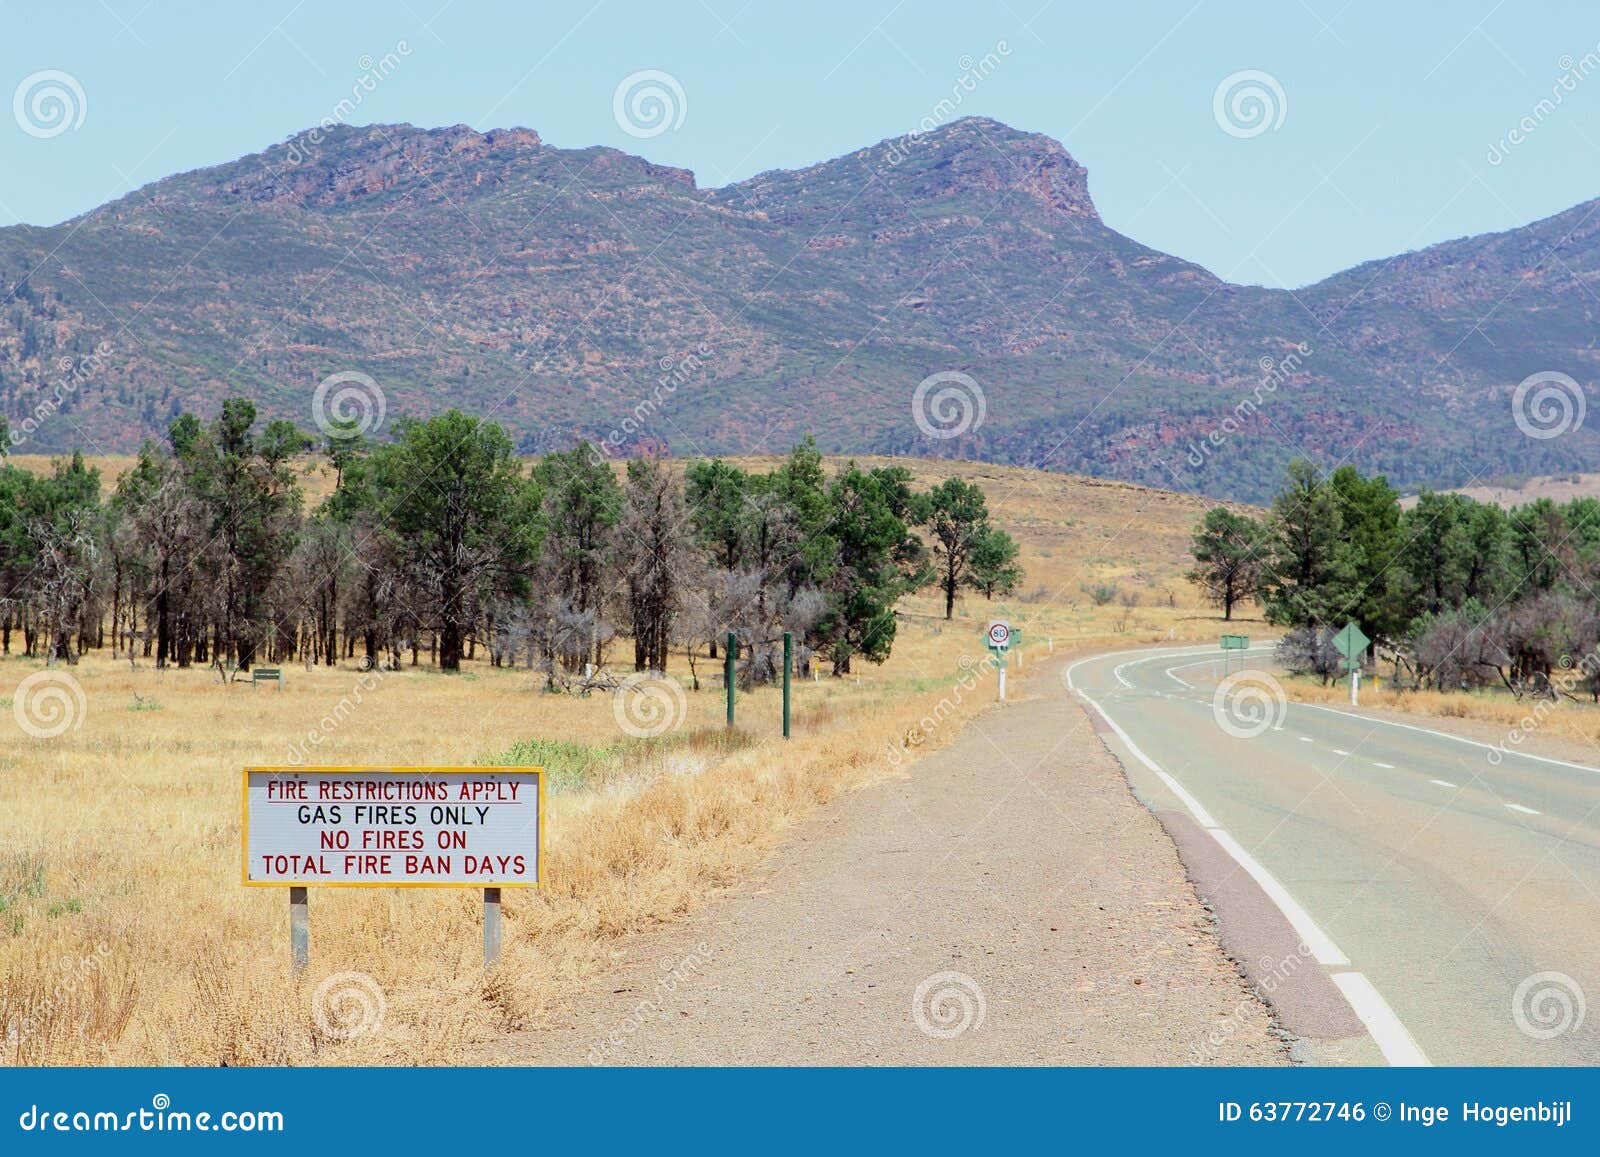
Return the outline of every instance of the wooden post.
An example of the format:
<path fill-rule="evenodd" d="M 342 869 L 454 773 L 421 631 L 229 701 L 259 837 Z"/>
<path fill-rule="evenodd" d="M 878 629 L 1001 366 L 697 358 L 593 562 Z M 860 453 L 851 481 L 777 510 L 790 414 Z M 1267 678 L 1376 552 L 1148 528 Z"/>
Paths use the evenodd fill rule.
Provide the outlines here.
<path fill-rule="evenodd" d="M 726 708 L 726 726 L 731 729 L 735 724 L 735 696 L 737 639 L 735 633 L 728 632 L 725 660 Z"/>
<path fill-rule="evenodd" d="M 483 891 L 484 912 L 483 919 L 483 936 L 484 966 L 488 970 L 495 965 L 500 952 L 502 940 L 501 905 L 501 889 L 497 887 L 486 887 Z"/>
<path fill-rule="evenodd" d="M 792 633 L 785 631 L 783 635 L 783 696 L 782 723 L 783 737 L 788 740 L 791 735 L 791 708 L 790 704 L 792 665 Z"/>
<path fill-rule="evenodd" d="M 309 959 L 309 928 L 308 889 L 303 886 L 291 886 L 289 892 L 292 972 L 297 976 L 305 972 Z"/>

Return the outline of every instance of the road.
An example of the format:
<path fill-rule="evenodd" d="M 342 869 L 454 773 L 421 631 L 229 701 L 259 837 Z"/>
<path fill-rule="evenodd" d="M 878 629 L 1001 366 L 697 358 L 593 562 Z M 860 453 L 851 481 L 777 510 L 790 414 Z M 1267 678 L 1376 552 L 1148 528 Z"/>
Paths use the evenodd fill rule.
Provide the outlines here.
<path fill-rule="evenodd" d="M 1600 1063 L 1600 1012 L 1587 1016 L 1585 993 L 1600 998 L 1600 770 L 1508 751 L 1492 762 L 1489 747 L 1426 729 L 1283 700 L 1271 682 L 1253 675 L 1226 681 L 1215 647 L 1121 653 L 1077 661 L 1062 672 L 1066 689 L 1103 717 L 1101 736 L 1122 761 L 1137 792 L 1168 823 L 1200 892 L 1217 910 L 1230 951 L 1308 1040 L 1307 1060 L 1402 1064 L 1535 1065 Z M 1270 673 L 1270 651 L 1256 647 L 1241 660 L 1250 671 Z M 1369 1032 L 1367 1039 L 1345 1039 L 1352 1012 Z"/>
<path fill-rule="evenodd" d="M 1003 704 L 991 704 L 963 726 L 929 724 L 934 746 L 893 777 L 831 802 L 796 826 L 759 872 L 681 922 L 640 931 L 613 946 L 613 964 L 584 996 L 512 1037 L 485 1059 L 527 1064 L 893 1064 L 938 1065 L 1095 1064 L 1285 1064 L 1288 1059 L 1265 1008 L 1242 985 L 1159 822 L 1131 796 L 1120 765 L 1095 737 L 1085 712 L 1063 703 L 1058 669 L 1030 662 Z M 989 699 L 996 692 L 991 676 L 973 692 Z"/>

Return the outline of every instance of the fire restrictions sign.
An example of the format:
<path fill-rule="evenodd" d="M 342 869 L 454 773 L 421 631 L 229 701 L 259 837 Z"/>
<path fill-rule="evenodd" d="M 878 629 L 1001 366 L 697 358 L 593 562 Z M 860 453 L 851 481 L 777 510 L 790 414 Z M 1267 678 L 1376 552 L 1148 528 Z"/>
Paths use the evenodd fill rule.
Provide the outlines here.
<path fill-rule="evenodd" d="M 541 881 L 543 803 L 542 768 L 397 768 L 269 767 L 244 770 L 244 884 L 255 886 L 532 886 Z"/>

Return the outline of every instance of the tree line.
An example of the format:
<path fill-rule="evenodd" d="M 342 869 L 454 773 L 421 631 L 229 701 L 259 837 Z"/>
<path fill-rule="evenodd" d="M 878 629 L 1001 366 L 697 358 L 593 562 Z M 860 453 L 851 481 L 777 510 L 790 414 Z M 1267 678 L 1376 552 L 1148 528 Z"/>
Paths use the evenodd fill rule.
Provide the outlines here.
<path fill-rule="evenodd" d="M 171 423 L 164 443 L 148 442 L 104 499 L 99 472 L 77 452 L 43 476 L 0 464 L 0 649 L 8 655 L 19 632 L 24 653 L 72 663 L 93 647 L 163 666 L 215 665 L 230 673 L 263 662 L 418 664 L 425 648 L 430 663 L 451 672 L 483 651 L 495 666 L 525 665 L 567 688 L 605 668 L 618 639 L 630 639 L 634 669 L 663 671 L 675 650 L 694 666 L 735 633 L 747 682 L 773 677 L 784 632 L 793 632 L 803 669 L 820 660 L 842 675 L 857 661 L 882 663 L 893 646 L 898 598 L 931 585 L 941 590 L 947 619 L 963 591 L 1004 596 L 1021 581 L 1016 542 L 992 524 L 982 488 L 955 478 L 919 491 L 904 467 L 861 468 L 853 460 L 830 474 L 809 437 L 770 472 L 748 471 L 722 460 L 695 461 L 680 471 L 649 457 L 631 459 L 619 470 L 589 443 L 523 464 L 502 426 L 457 412 L 398 423 L 392 441 L 373 442 L 339 427 L 320 443 L 282 420 L 259 424 L 251 402 L 232 397 L 210 423 L 184 412 Z M 301 479 L 313 450 L 321 450 L 335 480 L 331 494 L 308 511 Z"/>
<path fill-rule="evenodd" d="M 1264 518 L 1221 506 L 1208 511 L 1195 528 L 1191 549 L 1196 565 L 1187 575 L 1227 618 L 1247 598 L 1258 601 L 1268 622 L 1289 628 L 1280 652 L 1293 668 L 1331 677 L 1339 668 L 1331 636 L 1348 621 L 1355 621 L 1372 640 L 1371 656 L 1382 646 L 1405 679 L 1418 686 L 1449 689 L 1486 684 L 1501 684 L 1517 695 L 1600 694 L 1600 499 L 1581 497 L 1561 504 L 1546 498 L 1507 510 L 1460 494 L 1423 491 L 1406 510 L 1384 476 L 1366 476 L 1349 465 L 1328 473 L 1301 459 L 1293 464 Z"/>

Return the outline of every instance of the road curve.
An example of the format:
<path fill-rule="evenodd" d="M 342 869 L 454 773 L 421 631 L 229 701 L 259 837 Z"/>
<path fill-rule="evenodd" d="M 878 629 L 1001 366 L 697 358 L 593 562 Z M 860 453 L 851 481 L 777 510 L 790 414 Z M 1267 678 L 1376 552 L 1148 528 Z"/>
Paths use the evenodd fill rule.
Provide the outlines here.
<path fill-rule="evenodd" d="M 1488 747 L 1425 729 L 1285 700 L 1270 673 L 1270 649 L 1255 648 L 1225 677 L 1218 649 L 1211 647 L 1117 653 L 1081 660 L 1062 671 L 1066 687 L 1103 718 L 1102 736 L 1123 761 L 1136 791 L 1156 813 L 1186 817 L 1173 831 L 1187 861 L 1213 864 L 1199 890 L 1225 894 L 1247 880 L 1260 903 L 1270 903 L 1315 966 L 1297 969 L 1272 959 L 1240 959 L 1275 1004 L 1292 1007 L 1309 983 L 1337 989 L 1375 1044 L 1309 1051 L 1312 1060 L 1461 1065 L 1600 1064 L 1600 1034 L 1587 1014 L 1586 995 L 1600 992 L 1600 770 Z M 1227 938 L 1229 914 L 1216 904 Z"/>

